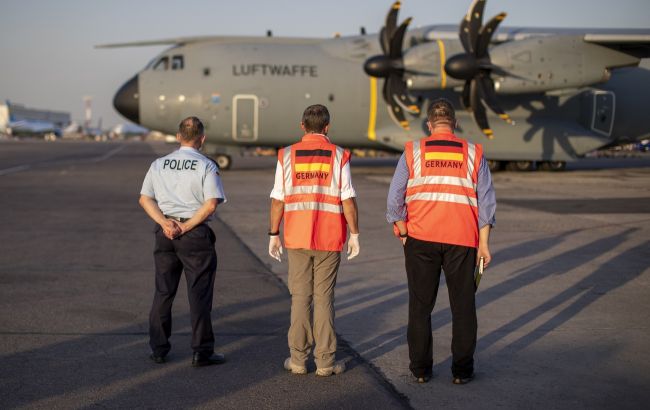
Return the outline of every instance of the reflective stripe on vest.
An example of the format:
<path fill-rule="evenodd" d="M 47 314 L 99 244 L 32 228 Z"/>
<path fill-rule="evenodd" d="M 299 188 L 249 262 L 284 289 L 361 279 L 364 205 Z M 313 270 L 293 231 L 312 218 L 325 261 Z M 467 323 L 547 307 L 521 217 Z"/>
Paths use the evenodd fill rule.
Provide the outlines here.
<path fill-rule="evenodd" d="M 420 141 L 413 141 L 413 178 L 408 180 L 407 188 L 412 188 L 421 185 L 453 185 L 460 186 L 464 188 L 470 188 L 476 193 L 476 184 L 473 177 L 474 173 L 474 162 L 476 159 L 476 146 L 470 142 L 467 142 L 467 177 L 463 178 L 448 176 L 422 176 L 422 157 L 420 153 Z M 408 196 L 406 200 L 408 203 Z"/>
<path fill-rule="evenodd" d="M 405 200 L 407 203 L 413 200 L 441 201 L 446 202 L 451 202 L 461 204 L 469 205 L 474 207 L 478 206 L 476 198 L 470 197 L 463 195 L 447 193 L 433 192 L 420 192 L 406 197 Z"/>
<path fill-rule="evenodd" d="M 319 185 L 297 186 L 293 186 L 291 154 L 292 147 L 291 146 L 284 148 L 283 165 L 284 190 L 286 203 L 286 196 L 306 194 L 321 194 L 340 198 L 341 164 L 343 156 L 343 149 L 336 146 L 331 183 L 329 187 Z"/>
<path fill-rule="evenodd" d="M 471 247 L 478 246 L 478 232 L 477 163 L 480 159 L 481 151 L 475 144 L 455 138 L 451 135 L 447 138 L 432 137 L 406 144 L 406 156 L 409 175 L 405 197 L 408 218 L 405 222 L 410 236 L 420 240 Z M 441 162 L 442 166 L 430 165 L 425 152 L 433 152 L 437 155 L 451 155 L 454 150 L 456 159 Z M 459 154 L 462 145 L 464 154 L 461 162 L 454 162 L 450 165 L 451 161 L 460 161 Z M 437 151 L 423 147 L 446 147 Z M 428 164 L 431 168 L 426 168 Z"/>
<path fill-rule="evenodd" d="M 307 210 L 328 212 L 342 214 L 343 210 L 341 205 L 336 205 L 327 203 L 317 202 L 298 202 L 294 203 L 289 203 L 285 204 L 284 212 L 296 211 L 300 211 Z"/>
<path fill-rule="evenodd" d="M 341 148 L 329 143 L 315 143 L 310 142 L 301 142 L 285 148 L 281 156 L 284 181 L 284 230 L 285 248 L 290 249 L 305 249 L 325 251 L 341 251 L 347 235 L 346 222 L 344 217 L 341 196 L 342 169 L 344 160 L 348 154 Z M 301 151 L 312 151 L 316 157 L 320 156 L 327 157 L 328 161 L 307 162 L 307 164 L 317 164 L 322 171 L 315 171 L 321 174 L 329 172 L 326 176 L 302 179 L 297 179 L 299 175 L 309 171 L 297 170 L 303 166 Z M 322 151 L 331 151 L 326 156 Z"/>

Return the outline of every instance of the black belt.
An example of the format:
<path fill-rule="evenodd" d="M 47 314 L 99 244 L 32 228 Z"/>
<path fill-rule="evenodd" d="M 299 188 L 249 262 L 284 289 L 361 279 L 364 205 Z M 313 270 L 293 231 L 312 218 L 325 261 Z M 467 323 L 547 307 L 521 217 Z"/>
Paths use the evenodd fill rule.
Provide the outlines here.
<path fill-rule="evenodd" d="M 177 216 L 163 215 L 167 218 L 170 219 L 183 223 L 189 220 L 191 218 L 175 217 Z"/>

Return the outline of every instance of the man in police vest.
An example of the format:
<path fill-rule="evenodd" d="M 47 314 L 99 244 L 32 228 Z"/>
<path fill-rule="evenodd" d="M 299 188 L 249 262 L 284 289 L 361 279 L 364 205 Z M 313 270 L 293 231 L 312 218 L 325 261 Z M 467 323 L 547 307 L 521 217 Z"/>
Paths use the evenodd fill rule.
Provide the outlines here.
<path fill-rule="evenodd" d="M 409 291 L 409 314 L 407 334 L 411 372 L 421 384 L 431 378 L 433 364 L 431 315 L 436 300 L 441 270 L 444 270 L 450 301 L 452 316 L 452 380 L 454 384 L 466 384 L 474 378 L 474 354 L 477 336 L 474 271 L 481 257 L 486 268 L 491 260 L 488 242 L 491 227 L 495 221 L 496 200 L 489 169 L 480 146 L 456 137 L 453 132 L 457 125 L 453 106 L 447 99 L 438 99 L 433 102 L 428 111 L 428 125 L 431 135 L 421 140 L 408 142 L 396 168 L 390 187 L 387 203 L 387 219 L 403 243 Z"/>
<path fill-rule="evenodd" d="M 354 258 L 359 252 L 356 194 L 351 182 L 350 163 L 350 153 L 331 143 L 327 136 L 330 118 L 327 108 L 322 105 L 311 105 L 304 111 L 301 124 L 304 135 L 300 142 L 279 150 L 274 186 L 271 195 L 269 255 L 281 261 L 282 247 L 279 235 L 280 223 L 284 217 L 284 242 L 288 252 L 289 269 L 288 285 L 292 298 L 290 328 L 288 334 L 288 342 L 291 356 L 285 360 L 284 367 L 295 374 L 307 374 L 306 363 L 312 348 L 317 368 L 316 375 L 323 376 L 342 373 L 345 369 L 344 364 L 335 362 L 337 343 L 334 327 L 334 290 L 341 252 L 347 236 L 346 222 L 350 230 L 350 237 L 348 241 L 348 259 Z M 313 324 L 311 317 L 313 301 Z"/>
<path fill-rule="evenodd" d="M 185 271 L 190 307 L 192 330 L 193 367 L 224 363 L 224 355 L 214 353 L 214 338 L 211 320 L 212 301 L 217 259 L 215 248 L 215 234 L 207 224 L 216 210 L 218 204 L 226 201 L 217 165 L 199 152 L 205 140 L 203 123 L 196 117 L 189 117 L 181 121 L 176 139 L 180 142 L 180 149 L 154 161 L 147 172 L 141 191 L 140 204 L 151 218 L 156 222 L 154 255 L 155 269 L 155 293 L 150 315 L 150 346 L 152 350 L 151 359 L 156 363 L 164 363 L 171 346 L 169 342 L 172 323 L 171 310 L 182 272 Z"/>

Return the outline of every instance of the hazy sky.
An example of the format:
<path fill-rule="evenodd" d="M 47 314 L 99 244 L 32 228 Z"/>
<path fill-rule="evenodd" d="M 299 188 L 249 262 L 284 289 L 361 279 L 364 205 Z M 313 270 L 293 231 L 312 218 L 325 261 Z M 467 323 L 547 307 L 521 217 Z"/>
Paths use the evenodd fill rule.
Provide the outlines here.
<path fill-rule="evenodd" d="M 117 49 L 93 49 L 98 44 L 201 35 L 264 35 L 269 28 L 278 36 L 330 37 L 333 33 L 356 34 L 363 25 L 370 34 L 376 32 L 381 26 L 392 0 L 278 0 L 272 1 L 250 0 L 186 0 L 182 1 L 124 0 L 0 0 L 0 101 L 6 99 L 32 107 L 68 111 L 76 121 L 83 118 L 83 96 L 93 96 L 94 122 L 101 117 L 105 128 L 125 121 L 112 107 L 114 92 L 165 47 L 144 47 Z M 488 0 L 486 18 L 502 11 L 509 13 L 503 26 L 590 27 L 650 28 L 650 0 Z M 399 20 L 413 16 L 412 27 L 433 24 L 457 24 L 467 10 L 471 0 L 404 0 Z"/>

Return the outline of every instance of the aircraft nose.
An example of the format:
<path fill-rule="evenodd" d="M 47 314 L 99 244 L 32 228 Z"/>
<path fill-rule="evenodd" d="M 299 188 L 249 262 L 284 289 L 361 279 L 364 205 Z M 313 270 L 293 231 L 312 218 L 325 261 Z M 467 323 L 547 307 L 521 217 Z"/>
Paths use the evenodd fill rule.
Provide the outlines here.
<path fill-rule="evenodd" d="M 115 109 L 123 116 L 133 122 L 139 124 L 139 94 L 138 75 L 136 75 L 125 83 L 118 91 L 115 95 L 113 102 Z"/>

